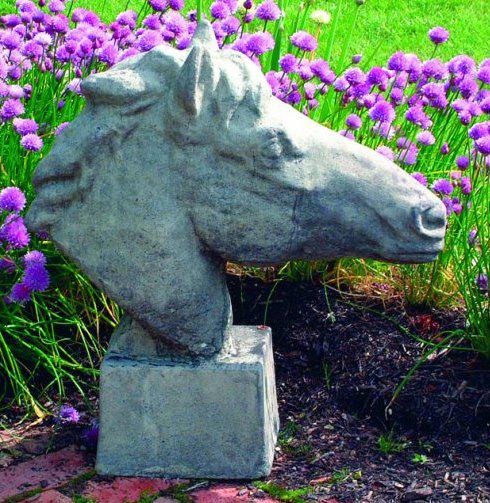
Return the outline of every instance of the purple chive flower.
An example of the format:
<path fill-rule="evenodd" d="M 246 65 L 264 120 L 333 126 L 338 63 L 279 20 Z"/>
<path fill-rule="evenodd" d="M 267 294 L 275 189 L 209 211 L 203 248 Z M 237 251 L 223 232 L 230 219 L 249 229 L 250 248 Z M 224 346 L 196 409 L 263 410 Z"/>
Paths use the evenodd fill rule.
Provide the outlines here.
<path fill-rule="evenodd" d="M 0 271 L 3 271 L 11 275 L 14 271 L 15 273 L 16 266 L 15 262 L 9 258 L 4 258 L 0 259 Z"/>
<path fill-rule="evenodd" d="M 442 155 L 446 155 L 450 153 L 450 147 L 448 143 L 446 141 L 442 146 L 440 150 Z"/>
<path fill-rule="evenodd" d="M 96 449 L 99 435 L 99 425 L 97 420 L 93 420 L 89 428 L 86 428 L 83 432 L 81 436 L 81 440 L 84 446 L 89 450 L 93 451 Z"/>
<path fill-rule="evenodd" d="M 297 72 L 301 78 L 302 79 L 306 81 L 311 80 L 314 76 L 314 74 L 311 68 L 311 64 L 307 61 L 303 61 L 298 67 Z"/>
<path fill-rule="evenodd" d="M 490 155 L 490 135 L 487 135 L 480 138 L 475 141 L 475 146 L 476 150 L 482 154 L 483 156 L 487 156 Z"/>
<path fill-rule="evenodd" d="M 227 4 L 221 1 L 216 1 L 211 5 L 210 10 L 211 16 L 216 19 L 224 19 L 228 18 L 231 14 L 231 12 Z"/>
<path fill-rule="evenodd" d="M 462 213 L 463 209 L 463 207 L 461 203 L 460 202 L 459 198 L 455 197 L 456 198 L 453 198 L 451 202 L 452 210 L 455 214 L 459 215 Z"/>
<path fill-rule="evenodd" d="M 362 121 L 360 117 L 356 114 L 350 114 L 346 119 L 346 125 L 347 125 L 349 129 L 358 130 L 362 125 Z"/>
<path fill-rule="evenodd" d="M 2 16 L 1 20 L 4 25 L 9 28 L 12 28 L 22 23 L 20 17 L 15 14 L 8 14 L 3 16 Z"/>
<path fill-rule="evenodd" d="M 41 45 L 34 41 L 29 41 L 23 46 L 22 50 L 22 54 L 30 58 L 40 58 L 42 55 L 44 51 L 43 47 Z"/>
<path fill-rule="evenodd" d="M 341 130 L 340 129 L 339 134 L 345 137 L 350 140 L 355 140 L 355 137 L 351 130 Z"/>
<path fill-rule="evenodd" d="M 24 149 L 35 152 L 41 150 L 43 146 L 43 141 L 37 134 L 31 133 L 24 136 L 23 136 L 20 143 Z"/>
<path fill-rule="evenodd" d="M 411 166 L 415 164 L 416 164 L 419 152 L 419 151 L 416 147 L 412 146 L 408 147 L 410 148 L 403 149 L 400 151 L 396 159 L 406 165 Z"/>
<path fill-rule="evenodd" d="M 403 136 L 398 138 L 396 143 L 398 148 L 414 148 L 417 146 L 407 138 Z"/>
<path fill-rule="evenodd" d="M 358 64 L 362 61 L 363 55 L 361 54 L 355 54 L 357 55 L 353 55 L 351 59 L 353 65 L 354 64 Z"/>
<path fill-rule="evenodd" d="M 457 75 L 473 75 L 476 71 L 476 65 L 472 58 L 471 58 L 465 54 L 460 54 L 459 56 L 455 56 L 448 64 L 448 69 L 452 74 Z"/>
<path fill-rule="evenodd" d="M 390 94 L 390 98 L 395 105 L 399 105 L 403 101 L 404 95 L 403 89 L 394 87 L 396 88 L 393 88 Z"/>
<path fill-rule="evenodd" d="M 281 10 L 275 2 L 271 0 L 266 0 L 257 7 L 256 12 L 256 18 L 266 21 L 274 21 L 280 18 L 282 13 Z"/>
<path fill-rule="evenodd" d="M 169 0 L 169 5 L 171 9 L 175 11 L 179 11 L 183 9 L 184 5 L 184 0 Z"/>
<path fill-rule="evenodd" d="M 296 90 L 291 92 L 287 95 L 287 102 L 291 104 L 291 105 L 295 105 L 301 102 L 302 97 L 300 92 L 296 91 Z"/>
<path fill-rule="evenodd" d="M 350 86 L 346 79 L 343 77 L 339 77 L 334 81 L 333 86 L 335 91 L 339 92 L 343 92 L 347 90 Z"/>
<path fill-rule="evenodd" d="M 58 421 L 61 423 L 78 423 L 80 419 L 80 415 L 78 411 L 73 407 L 64 404 L 60 408 L 58 415 Z"/>
<path fill-rule="evenodd" d="M 13 285 L 11 292 L 8 298 L 11 302 L 15 302 L 19 304 L 23 304 L 28 301 L 31 297 L 31 291 L 28 286 L 22 283 L 17 283 Z"/>
<path fill-rule="evenodd" d="M 230 16 L 222 22 L 221 28 L 226 35 L 232 35 L 238 32 L 239 29 L 241 25 L 240 20 L 233 16 Z"/>
<path fill-rule="evenodd" d="M 490 121 L 484 121 L 486 122 L 481 122 L 476 124 L 470 128 L 468 133 L 469 137 L 475 140 L 487 135 L 490 134 Z"/>
<path fill-rule="evenodd" d="M 29 267 L 35 265 L 39 265 L 43 266 L 46 265 L 46 258 L 45 256 L 42 252 L 35 250 L 26 253 L 23 257 L 23 262 L 25 267 Z"/>
<path fill-rule="evenodd" d="M 260 55 L 273 49 L 275 42 L 273 37 L 269 32 L 265 31 L 266 32 L 261 32 L 253 33 L 249 38 L 246 45 L 248 51 L 256 55 Z"/>
<path fill-rule="evenodd" d="M 70 122 L 63 122 L 54 130 L 56 136 L 60 135 L 64 129 L 69 126 Z"/>
<path fill-rule="evenodd" d="M 315 37 L 305 31 L 298 31 L 291 36 L 290 39 L 293 45 L 301 50 L 308 52 L 314 51 L 318 48 L 318 43 Z"/>
<path fill-rule="evenodd" d="M 393 70 L 398 72 L 401 71 L 405 70 L 407 66 L 407 61 L 404 53 L 400 51 L 398 51 L 393 54 L 389 59 L 387 65 L 388 69 Z"/>
<path fill-rule="evenodd" d="M 236 13 L 236 12 L 238 9 L 238 0 L 223 0 L 229 7 L 232 14 Z"/>
<path fill-rule="evenodd" d="M 453 192 L 454 188 L 450 181 L 446 179 L 442 178 L 435 181 L 432 186 L 432 189 L 440 194 L 449 195 Z"/>
<path fill-rule="evenodd" d="M 471 193 L 472 188 L 471 179 L 468 177 L 461 177 L 460 182 L 461 186 L 461 190 L 463 194 L 468 195 Z"/>
<path fill-rule="evenodd" d="M 29 134 L 36 133 L 39 127 L 35 120 L 32 119 L 14 118 L 13 122 L 14 130 L 22 136 Z"/>
<path fill-rule="evenodd" d="M 478 274 L 475 279 L 475 283 L 479 290 L 483 293 L 488 293 L 488 275 L 486 274 Z"/>
<path fill-rule="evenodd" d="M 136 25 L 137 18 L 137 14 L 135 11 L 131 10 L 127 10 L 118 14 L 116 18 L 116 22 L 121 25 L 129 27 L 130 29 L 134 29 Z"/>
<path fill-rule="evenodd" d="M 446 209 L 446 215 L 449 216 L 453 213 L 453 205 L 452 201 L 449 197 L 445 197 L 443 198 L 442 199 L 442 203 L 445 205 Z"/>
<path fill-rule="evenodd" d="M 422 70 L 421 69 L 422 65 L 419 58 L 416 54 L 412 54 L 408 53 L 410 54 L 406 54 L 407 66 L 406 70 L 410 73 L 408 79 L 410 83 L 414 83 L 418 81 L 422 74 Z"/>
<path fill-rule="evenodd" d="M 422 131 L 418 133 L 416 137 L 418 142 L 423 145 L 428 146 L 429 146 L 434 144 L 436 140 L 433 134 L 429 131 Z"/>
<path fill-rule="evenodd" d="M 18 99 L 24 98 L 25 94 L 23 87 L 22 87 L 18 85 L 10 85 L 8 91 L 9 95 L 11 98 Z"/>
<path fill-rule="evenodd" d="M 392 149 L 386 146 L 381 145 L 376 148 L 376 152 L 377 152 L 382 155 L 388 159 L 392 161 L 395 159 L 395 155 Z"/>
<path fill-rule="evenodd" d="M 304 85 L 304 93 L 306 100 L 310 100 L 314 99 L 316 92 L 317 88 L 315 84 L 310 82 L 309 82 Z"/>
<path fill-rule="evenodd" d="M 243 18 L 243 22 L 246 24 L 247 24 L 251 23 L 254 19 L 255 17 L 255 13 L 251 11 L 248 11 Z"/>
<path fill-rule="evenodd" d="M 30 238 L 24 223 L 23 218 L 16 214 L 9 214 L 6 218 L 3 224 L 0 228 L 0 241 L 5 241 L 11 248 L 23 248 L 29 244 Z"/>
<path fill-rule="evenodd" d="M 456 160 L 456 164 L 460 170 L 464 171 L 465 170 L 469 167 L 470 163 L 470 161 L 469 157 L 465 156 L 458 156 Z"/>
<path fill-rule="evenodd" d="M 444 43 L 449 39 L 450 33 L 449 31 L 442 27 L 438 26 L 433 28 L 429 30 L 428 35 L 430 39 L 435 45 L 439 45 Z"/>
<path fill-rule="evenodd" d="M 419 172 L 415 172 L 410 175 L 421 184 L 426 187 L 427 185 L 427 179 L 423 173 Z"/>
<path fill-rule="evenodd" d="M 448 74 L 446 66 L 441 60 L 436 58 L 437 59 L 432 59 L 425 61 L 422 65 L 422 72 L 425 76 L 429 78 L 433 78 L 437 80 L 441 80 L 445 78 Z"/>
<path fill-rule="evenodd" d="M 344 76 L 344 78 L 348 81 L 350 85 L 356 85 L 365 83 L 366 77 L 360 68 L 355 67 L 349 69 L 345 71 Z"/>
<path fill-rule="evenodd" d="M 187 34 L 188 32 L 188 24 L 184 17 L 180 13 L 176 12 L 171 12 L 166 18 L 165 24 L 167 29 L 168 30 L 178 36 L 178 35 Z"/>
<path fill-rule="evenodd" d="M 482 83 L 486 84 L 490 84 L 490 66 L 486 65 L 487 66 L 481 66 L 478 71 L 477 73 L 477 77 Z"/>
<path fill-rule="evenodd" d="M 314 75 L 320 79 L 324 84 L 330 85 L 334 82 L 336 77 L 334 72 L 330 68 L 328 62 L 322 59 L 317 59 L 311 63 L 310 68 Z"/>
<path fill-rule="evenodd" d="M 49 285 L 49 275 L 46 269 L 43 264 L 37 263 L 32 263 L 26 268 L 22 283 L 33 291 L 45 291 Z"/>
<path fill-rule="evenodd" d="M 446 91 L 443 84 L 432 82 L 430 82 L 421 87 L 421 91 L 424 96 L 429 100 L 430 105 L 436 108 L 445 108 L 447 102 Z"/>
<path fill-rule="evenodd" d="M 17 187 L 12 186 L 4 188 L 0 192 L 0 209 L 5 211 L 12 212 L 19 212 L 23 210 L 26 204 L 26 199 L 24 193 Z"/>
<path fill-rule="evenodd" d="M 0 110 L 0 114 L 1 118 L 5 121 L 9 120 L 24 113 L 24 106 L 20 100 L 16 99 L 7 99 L 3 104 Z"/>
<path fill-rule="evenodd" d="M 288 53 L 283 56 L 279 61 L 280 66 L 282 70 L 286 73 L 289 73 L 295 71 L 298 61 L 296 57 L 292 54 Z"/>
<path fill-rule="evenodd" d="M 159 14 L 150 14 L 143 20 L 142 24 L 147 28 L 154 30 L 160 30 L 162 27 L 162 21 Z"/>
<path fill-rule="evenodd" d="M 156 11 L 162 12 L 163 11 L 168 8 L 168 1 L 166 0 L 148 0 L 148 2 L 152 8 Z"/>
<path fill-rule="evenodd" d="M 471 247 L 472 246 L 476 243 L 477 237 L 478 232 L 477 229 L 473 229 L 469 232 L 468 239 L 468 243 Z"/>
<path fill-rule="evenodd" d="M 52 13 L 56 14 L 65 10 L 65 7 L 64 3 L 60 0 L 51 0 L 48 4 L 48 8 Z"/>
<path fill-rule="evenodd" d="M 155 47 L 163 43 L 163 39 L 160 33 L 154 30 L 150 30 L 143 33 L 138 39 L 135 45 L 140 51 L 145 52 L 149 51 Z"/>
<path fill-rule="evenodd" d="M 385 101 L 378 101 L 369 111 L 369 116 L 373 121 L 377 122 L 381 122 L 392 123 L 395 118 L 395 112 L 391 104 Z"/>
<path fill-rule="evenodd" d="M 373 127 L 372 129 L 374 133 L 380 136 L 388 139 L 392 139 L 395 133 L 394 128 L 393 129 L 390 122 L 377 122 Z"/>
<path fill-rule="evenodd" d="M 388 78 L 386 72 L 383 68 L 379 67 L 372 67 L 368 72 L 366 76 L 366 80 L 370 85 L 374 86 L 382 84 L 386 82 Z"/>
<path fill-rule="evenodd" d="M 14 31 L 9 31 L 1 34 L 0 44 L 10 51 L 12 51 L 20 47 L 22 42 L 22 38 L 19 34 Z"/>

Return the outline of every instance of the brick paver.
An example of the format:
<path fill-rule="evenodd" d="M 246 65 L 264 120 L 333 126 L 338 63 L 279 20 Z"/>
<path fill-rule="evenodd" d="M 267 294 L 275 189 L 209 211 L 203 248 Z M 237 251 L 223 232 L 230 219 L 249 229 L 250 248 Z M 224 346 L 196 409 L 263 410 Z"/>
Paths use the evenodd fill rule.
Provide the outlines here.
<path fill-rule="evenodd" d="M 72 499 L 56 490 L 52 489 L 44 492 L 40 494 L 26 500 L 26 503 L 72 503 Z"/>
<path fill-rule="evenodd" d="M 133 477 L 121 478 L 119 477 L 109 482 L 101 482 L 89 481 L 83 493 L 83 496 L 93 499 L 99 503 L 119 503 L 126 502 L 130 503 L 138 500 L 144 492 L 149 495 L 166 489 L 179 482 L 174 480 L 135 478 Z"/>
<path fill-rule="evenodd" d="M 92 470 L 94 465 L 84 457 L 84 453 L 73 446 L 55 452 L 44 454 L 0 470 L 0 502 L 10 497 L 22 495 L 36 489 L 43 490 L 40 494 L 25 497 L 25 501 L 31 503 L 69 503 L 73 500 L 62 492 L 72 480 Z M 152 495 L 178 484 L 186 484 L 190 481 L 126 477 L 95 477 L 81 484 L 79 491 L 82 495 L 99 503 L 130 503 L 138 501 L 143 494 Z M 243 485 L 236 485 L 229 483 L 213 483 L 208 487 L 192 490 L 187 495 L 197 503 L 235 503 L 246 502 L 277 503 L 274 499 L 262 494 L 256 497 Z M 173 497 L 165 495 L 157 498 L 156 503 L 178 503 Z"/>
<path fill-rule="evenodd" d="M 227 484 L 225 485 L 219 485 L 204 489 L 199 490 L 190 494 L 196 503 L 225 503 L 246 502 L 277 503 L 277 500 L 267 497 L 255 498 L 251 497 L 249 491 L 244 489 L 242 487 Z"/>
<path fill-rule="evenodd" d="M 1 470 L 0 485 L 0 501 L 12 496 L 40 487 L 46 490 L 54 488 L 94 468 L 85 460 L 82 452 L 78 450 L 75 447 L 71 446 L 45 455 L 40 455 L 34 458 L 16 465 L 10 466 Z"/>

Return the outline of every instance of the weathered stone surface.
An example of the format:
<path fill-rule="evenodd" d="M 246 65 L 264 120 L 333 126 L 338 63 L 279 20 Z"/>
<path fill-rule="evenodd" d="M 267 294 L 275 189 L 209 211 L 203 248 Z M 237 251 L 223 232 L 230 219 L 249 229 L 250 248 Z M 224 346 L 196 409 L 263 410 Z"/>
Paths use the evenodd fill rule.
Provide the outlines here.
<path fill-rule="evenodd" d="M 208 355 L 221 351 L 230 322 L 230 303 L 224 279 L 224 261 L 252 264 L 275 264 L 291 259 L 332 259 L 340 257 L 372 257 L 389 261 L 412 262 L 433 260 L 442 247 L 445 228 L 445 209 L 440 200 L 388 159 L 318 124 L 272 96 L 271 91 L 259 68 L 237 51 L 219 51 L 209 22 L 201 23 L 190 49 L 181 52 L 165 45 L 121 63 L 106 72 L 88 77 L 81 85 L 88 101 L 85 110 L 58 138 L 50 155 L 40 165 L 33 179 L 38 195 L 27 216 L 30 230 L 49 232 L 58 247 L 81 266 L 94 282 L 116 300 L 146 330 L 161 342 L 185 353 Z"/>
<path fill-rule="evenodd" d="M 159 357 L 136 358 L 123 356 L 124 349 L 121 344 L 117 353 L 110 351 L 103 362 L 101 373 L 100 432 L 96 468 L 101 474 L 201 478 L 257 478 L 268 474 L 271 468 L 279 423 L 278 417 L 270 329 L 236 326 L 230 331 L 235 353 L 223 352 L 211 358 L 187 360 Z"/>

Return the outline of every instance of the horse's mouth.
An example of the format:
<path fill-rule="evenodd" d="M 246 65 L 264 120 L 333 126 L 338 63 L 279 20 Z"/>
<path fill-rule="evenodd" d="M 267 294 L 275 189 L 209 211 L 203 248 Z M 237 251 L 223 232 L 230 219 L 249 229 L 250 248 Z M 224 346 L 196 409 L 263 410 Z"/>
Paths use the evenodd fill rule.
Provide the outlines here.
<path fill-rule="evenodd" d="M 426 263 L 435 261 L 442 250 L 442 247 L 441 250 L 434 250 L 422 252 L 413 252 L 409 253 L 401 254 L 397 256 L 395 261 L 401 263 Z"/>

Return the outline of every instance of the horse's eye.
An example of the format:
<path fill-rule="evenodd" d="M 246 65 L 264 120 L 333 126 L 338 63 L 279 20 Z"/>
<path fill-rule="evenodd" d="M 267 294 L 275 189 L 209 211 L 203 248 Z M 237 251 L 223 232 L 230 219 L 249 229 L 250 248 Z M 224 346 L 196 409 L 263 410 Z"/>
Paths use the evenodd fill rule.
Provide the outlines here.
<path fill-rule="evenodd" d="M 261 151 L 261 155 L 266 159 L 275 160 L 279 160 L 283 153 L 283 147 L 279 139 L 275 137 L 266 142 L 266 144 L 262 147 Z"/>

